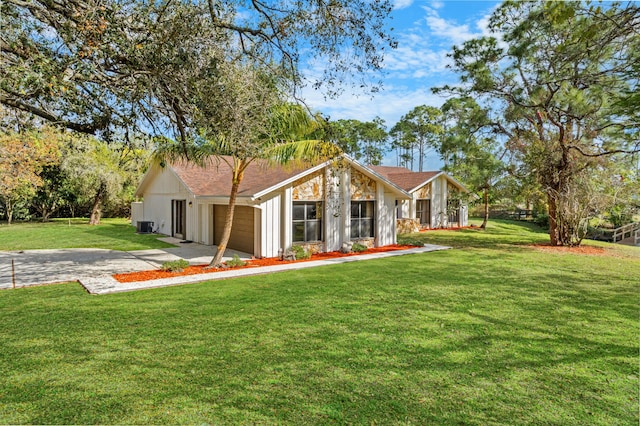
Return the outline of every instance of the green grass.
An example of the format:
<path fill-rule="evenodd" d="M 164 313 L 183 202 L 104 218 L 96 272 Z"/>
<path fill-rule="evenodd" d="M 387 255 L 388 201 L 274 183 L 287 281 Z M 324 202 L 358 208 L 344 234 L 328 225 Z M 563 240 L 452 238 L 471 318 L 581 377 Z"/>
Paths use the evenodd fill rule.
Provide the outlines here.
<path fill-rule="evenodd" d="M 523 244 L 547 241 L 533 226 L 493 221 L 487 231 L 448 231 L 417 234 L 411 238 L 461 247 L 453 250 L 344 264 L 284 273 L 105 296 L 90 296 L 75 283 L 0 291 L 0 423 L 23 424 L 412 424 L 462 425 L 565 424 L 616 425 L 638 424 L 640 259 L 635 248 L 620 249 L 613 256 L 555 255 L 532 249 Z"/>
<path fill-rule="evenodd" d="M 126 219 L 102 219 L 101 224 L 96 226 L 88 225 L 88 219 L 54 219 L 48 223 L 34 222 L 5 224 L 0 224 L 0 250 L 12 251 L 16 250 L 78 248 L 98 248 L 125 251 L 174 247 L 171 245 L 158 240 L 158 235 L 148 234 L 136 234 L 135 230 Z"/>

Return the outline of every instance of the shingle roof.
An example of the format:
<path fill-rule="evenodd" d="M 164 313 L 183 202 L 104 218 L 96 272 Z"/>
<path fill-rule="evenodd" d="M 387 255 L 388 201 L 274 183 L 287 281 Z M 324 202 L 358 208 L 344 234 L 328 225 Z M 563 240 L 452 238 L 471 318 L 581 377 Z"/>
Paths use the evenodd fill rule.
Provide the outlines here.
<path fill-rule="evenodd" d="M 229 196 L 232 184 L 232 169 L 227 162 L 213 158 L 209 166 L 203 167 L 184 162 L 175 163 L 170 165 L 177 175 L 193 193 L 196 196 Z M 265 160 L 254 160 L 246 169 L 239 189 L 238 196 L 245 196 L 249 197 L 301 173 L 308 169 L 311 165 L 304 167 L 288 167 L 268 164 Z M 231 157 L 223 157 L 229 161 Z"/>
<path fill-rule="evenodd" d="M 420 186 L 442 172 L 438 171 L 414 172 L 406 168 L 402 167 L 378 166 L 369 166 L 372 170 L 386 178 L 401 188 L 406 191 L 410 191 Z"/>

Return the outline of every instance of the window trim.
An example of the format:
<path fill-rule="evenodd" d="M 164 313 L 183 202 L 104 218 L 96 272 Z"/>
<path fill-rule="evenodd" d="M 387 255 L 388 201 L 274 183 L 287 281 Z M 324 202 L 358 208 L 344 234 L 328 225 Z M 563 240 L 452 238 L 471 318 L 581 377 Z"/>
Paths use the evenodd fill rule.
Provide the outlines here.
<path fill-rule="evenodd" d="M 350 213 L 350 240 L 359 239 L 371 238 L 375 238 L 376 232 L 376 200 L 351 200 Z M 362 235 L 362 227 L 361 225 L 363 221 L 368 221 L 369 219 L 371 222 L 371 235 Z M 372 217 L 362 216 L 363 208 L 367 203 L 372 203 Z M 358 235 L 354 237 L 353 223 L 354 219 L 358 221 Z M 358 204 L 361 206 L 358 210 L 358 217 L 353 216 L 353 204 Z M 364 210 L 366 215 L 366 208 L 365 206 Z"/>
<path fill-rule="evenodd" d="M 307 201 L 297 200 L 292 202 L 291 223 L 291 235 L 293 243 L 315 243 L 324 241 L 323 213 L 324 205 L 323 201 Z M 309 223 L 317 223 L 320 229 L 319 228 L 320 239 L 308 239 L 308 231 L 307 224 Z M 304 215 L 303 219 L 294 219 L 293 211 L 295 205 L 304 205 Z M 304 226 L 304 232 L 303 240 L 296 240 L 295 233 L 295 225 L 302 223 Z M 316 219 L 307 219 L 307 206 L 315 204 L 316 212 Z"/>
<path fill-rule="evenodd" d="M 431 199 L 416 199 L 416 219 L 419 220 L 420 225 L 424 225 L 431 226 Z M 424 211 L 419 208 L 424 205 L 427 205 L 426 212 L 429 214 L 426 216 L 427 222 L 422 222 Z"/>

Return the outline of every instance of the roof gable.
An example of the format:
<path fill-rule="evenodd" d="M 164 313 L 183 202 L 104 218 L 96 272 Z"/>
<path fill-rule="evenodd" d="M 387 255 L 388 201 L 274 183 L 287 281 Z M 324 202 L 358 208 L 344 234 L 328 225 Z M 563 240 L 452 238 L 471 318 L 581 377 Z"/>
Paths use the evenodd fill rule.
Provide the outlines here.
<path fill-rule="evenodd" d="M 451 176 L 442 171 L 437 171 L 415 172 L 403 167 L 381 166 L 370 166 L 371 169 L 382 175 L 392 182 L 406 191 L 410 193 L 415 191 L 427 184 L 437 177 L 442 175 L 450 182 L 464 192 L 469 192 L 467 188 Z"/>
<path fill-rule="evenodd" d="M 203 167 L 184 161 L 177 162 L 166 166 L 186 187 L 195 197 L 228 197 L 231 191 L 232 181 L 232 158 L 225 156 L 212 157 L 208 165 Z M 287 166 L 272 164 L 265 160 L 256 159 L 250 163 L 246 169 L 238 191 L 238 197 L 258 198 L 329 165 L 331 160 L 317 165 L 307 164 L 292 166 Z M 347 156 L 342 157 L 355 168 L 380 181 L 395 192 L 404 197 L 408 195 L 403 189 L 382 175 L 358 163 Z M 136 195 L 141 196 L 149 181 L 155 178 L 161 169 L 155 165 L 145 176 L 138 188 Z"/>
<path fill-rule="evenodd" d="M 211 158 L 210 163 L 204 167 L 185 162 L 174 163 L 170 166 L 178 176 L 196 196 L 229 196 L 231 190 L 233 173 L 231 157 Z M 250 197 L 259 192 L 293 176 L 299 174 L 307 168 L 286 168 L 282 166 L 272 165 L 263 160 L 255 160 L 247 167 L 238 191 L 238 196 Z"/>

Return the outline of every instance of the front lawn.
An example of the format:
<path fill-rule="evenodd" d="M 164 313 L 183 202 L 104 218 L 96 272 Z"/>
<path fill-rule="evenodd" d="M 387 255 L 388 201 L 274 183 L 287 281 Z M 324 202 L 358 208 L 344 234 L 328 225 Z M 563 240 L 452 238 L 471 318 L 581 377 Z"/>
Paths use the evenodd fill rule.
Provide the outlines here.
<path fill-rule="evenodd" d="M 0 423 L 45 424 L 435 424 L 439 425 L 536 424 L 638 425 L 640 270 L 639 248 L 624 248 L 598 256 L 547 253 L 525 245 L 547 241 L 536 228 L 510 222 L 492 222 L 486 232 L 472 230 L 433 232 L 411 235 L 412 239 L 454 245 L 456 249 L 245 278 L 105 296 L 89 296 L 77 283 L 0 291 Z"/>
<path fill-rule="evenodd" d="M 158 240 L 158 235 L 150 234 L 136 234 L 135 229 L 127 219 L 102 219 L 100 225 L 91 226 L 88 219 L 75 218 L 73 219 L 53 219 L 47 223 L 38 222 L 14 223 L 8 226 L 6 223 L 0 224 L 0 250 L 12 251 L 17 250 L 79 248 L 95 248 L 125 251 L 174 247 Z"/>

